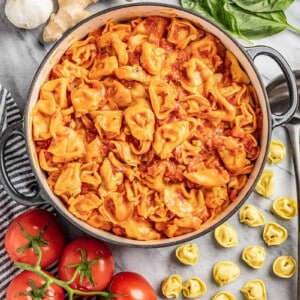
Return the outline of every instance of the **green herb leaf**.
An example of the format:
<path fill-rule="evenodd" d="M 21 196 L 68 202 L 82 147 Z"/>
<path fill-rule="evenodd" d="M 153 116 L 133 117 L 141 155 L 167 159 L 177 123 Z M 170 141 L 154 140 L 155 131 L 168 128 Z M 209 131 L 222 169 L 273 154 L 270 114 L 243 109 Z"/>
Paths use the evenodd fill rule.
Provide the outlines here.
<path fill-rule="evenodd" d="M 202 15 L 206 17 L 219 25 L 232 34 L 236 36 L 244 39 L 249 42 L 247 38 L 240 33 L 237 23 L 234 17 L 228 9 L 226 9 L 227 5 L 228 5 L 226 0 L 181 0 L 182 7 L 198 12 Z"/>
<path fill-rule="evenodd" d="M 300 34 L 300 29 L 288 23 L 284 10 L 294 1 L 290 0 L 180 0 L 182 7 L 198 12 L 202 15 L 217 23 L 234 36 L 242 38 L 250 43 L 249 39 L 257 39 L 262 38 L 276 34 L 286 29 L 291 30 Z"/>
<path fill-rule="evenodd" d="M 295 0 L 232 0 L 235 4 L 242 8 L 251 12 L 271 12 L 284 10 L 288 8 L 294 1 Z"/>
<path fill-rule="evenodd" d="M 230 12 L 234 15 L 239 29 L 241 34 L 251 39 L 257 39 L 262 38 L 276 34 L 284 30 L 289 28 L 293 30 L 298 30 L 295 28 L 291 27 L 288 23 L 284 12 L 283 11 L 259 13 L 247 11 L 232 3 L 228 3 L 228 8 Z"/>
<path fill-rule="evenodd" d="M 184 8 L 192 10 L 213 21 L 215 21 L 214 19 L 209 13 L 206 8 L 205 6 L 204 8 L 203 1 L 201 0 L 180 0 L 181 6 Z"/>

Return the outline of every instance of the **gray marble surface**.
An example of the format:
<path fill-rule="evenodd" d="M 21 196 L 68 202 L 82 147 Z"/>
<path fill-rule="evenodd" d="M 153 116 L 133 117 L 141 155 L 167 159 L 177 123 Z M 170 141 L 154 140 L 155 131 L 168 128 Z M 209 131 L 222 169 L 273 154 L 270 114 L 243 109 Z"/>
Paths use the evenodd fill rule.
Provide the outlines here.
<path fill-rule="evenodd" d="M 282 163 L 274 166 L 266 165 L 266 168 L 274 170 L 275 176 L 275 192 L 273 196 L 267 199 L 253 193 L 247 201 L 261 209 L 265 216 L 267 221 L 275 221 L 288 228 L 289 236 L 286 242 L 280 246 L 267 247 L 262 240 L 262 227 L 252 228 L 240 224 L 237 212 L 227 222 L 236 227 L 239 237 L 239 245 L 233 248 L 222 248 L 216 244 L 212 232 L 192 241 L 198 244 L 200 251 L 200 258 L 196 266 L 184 266 L 175 259 L 175 246 L 171 247 L 151 249 L 129 248 L 110 245 L 115 257 L 117 270 L 129 270 L 139 272 L 147 278 L 158 292 L 159 299 L 163 299 L 160 290 L 160 284 L 165 277 L 172 274 L 179 274 L 184 281 L 193 276 L 198 276 L 207 284 L 207 292 L 201 299 L 211 299 L 213 295 L 219 291 L 224 290 L 232 292 L 237 299 L 244 299 L 240 291 L 242 287 L 248 280 L 257 279 L 262 279 L 266 284 L 268 299 L 275 300 L 296 300 L 296 276 L 290 279 L 281 279 L 274 276 L 272 272 L 272 264 L 275 258 L 281 255 L 297 255 L 297 220 L 283 221 L 274 216 L 271 211 L 272 201 L 281 196 L 289 196 L 296 199 L 296 189 L 291 150 L 285 129 L 281 127 L 273 130 L 273 138 L 281 139 L 287 147 L 288 155 Z M 9 23 L 4 14 L 4 1 L 0 0 L 0 83 L 10 91 L 23 111 L 31 81 L 39 65 L 52 45 L 41 42 L 42 27 L 34 30 L 19 30 Z M 268 45 L 278 50 L 283 55 L 294 70 L 300 69 L 300 35 L 286 31 L 277 35 L 254 42 L 254 44 Z M 226 260 L 235 262 L 241 267 L 241 274 L 237 280 L 232 283 L 221 288 L 212 279 L 212 266 L 217 262 Z M 252 269 L 246 266 L 241 259 L 242 250 L 249 245 L 260 245 L 265 247 L 267 254 L 265 265 L 260 269 Z M 280 73 L 279 69 L 269 58 L 259 57 L 255 62 L 266 84 Z M 287 12 L 288 20 L 294 25 L 300 27 L 300 1 L 296 0 Z M 121 4 L 126 4 L 130 2 L 119 0 L 103 1 L 89 7 L 90 11 L 97 11 Z M 164 1 L 170 4 L 180 5 L 178 0 Z M 147 2 L 145 1 L 133 1 L 137 2 Z"/>

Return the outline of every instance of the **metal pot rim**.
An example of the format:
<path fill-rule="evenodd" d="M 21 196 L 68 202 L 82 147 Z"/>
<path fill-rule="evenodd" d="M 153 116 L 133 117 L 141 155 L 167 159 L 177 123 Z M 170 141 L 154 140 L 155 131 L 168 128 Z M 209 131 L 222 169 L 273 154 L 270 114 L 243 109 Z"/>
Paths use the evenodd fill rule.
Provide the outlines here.
<path fill-rule="evenodd" d="M 268 146 L 271 138 L 272 122 L 272 118 L 267 100 L 268 98 L 261 77 L 256 68 L 253 61 L 253 56 L 239 44 L 223 29 L 209 20 L 195 13 L 179 7 L 167 4 L 155 3 L 135 3 L 135 4 L 116 6 L 99 12 L 89 17 L 81 22 L 72 29 L 52 47 L 43 60 L 34 76 L 29 90 L 25 112 L 25 116 L 23 126 L 25 136 L 27 151 L 29 155 L 29 159 L 34 173 L 41 188 L 41 195 L 46 201 L 51 203 L 59 212 L 66 219 L 76 227 L 93 236 L 101 239 L 107 242 L 121 245 L 137 247 L 159 247 L 170 246 L 197 238 L 211 231 L 216 227 L 229 218 L 236 212 L 251 194 L 262 171 L 266 160 Z M 183 235 L 179 237 L 152 241 L 139 241 L 117 237 L 113 234 L 104 232 L 103 234 L 98 230 L 91 228 L 83 227 L 80 221 L 69 213 L 66 209 L 62 209 L 61 199 L 59 204 L 52 193 L 49 192 L 49 188 L 42 183 L 41 171 L 37 166 L 32 150 L 30 142 L 31 138 L 31 130 L 30 126 L 31 114 L 31 105 L 33 101 L 33 90 L 37 88 L 36 86 L 41 74 L 46 66 L 65 41 L 69 39 L 70 35 L 89 23 L 90 21 L 112 12 L 121 11 L 125 9 L 134 10 L 138 7 L 149 9 L 150 6 L 165 9 L 170 9 L 180 13 L 191 15 L 198 19 L 201 22 L 206 22 L 212 26 L 218 33 L 222 33 L 229 42 L 235 46 L 243 57 L 251 67 L 255 75 L 260 91 L 263 96 L 265 109 L 264 119 L 266 132 L 262 139 L 264 144 L 264 151 L 260 154 L 260 158 L 256 163 L 257 166 L 255 174 L 254 173 L 248 178 L 252 183 L 244 193 L 244 195 L 233 207 L 227 214 L 211 225 L 204 230 L 199 230 L 192 233 Z"/>

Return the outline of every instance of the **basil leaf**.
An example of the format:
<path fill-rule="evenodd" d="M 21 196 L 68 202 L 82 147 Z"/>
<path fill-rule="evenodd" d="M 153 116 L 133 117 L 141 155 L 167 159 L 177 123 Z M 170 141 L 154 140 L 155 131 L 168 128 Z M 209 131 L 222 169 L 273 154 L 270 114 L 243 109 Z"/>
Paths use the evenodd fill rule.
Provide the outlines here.
<path fill-rule="evenodd" d="M 235 4 L 244 9 L 253 12 L 271 12 L 284 10 L 288 8 L 294 1 L 295 0 L 232 0 Z"/>
<path fill-rule="evenodd" d="M 199 13 L 203 16 L 209 19 L 214 21 L 213 17 L 212 17 L 203 5 L 202 0 L 180 0 L 181 5 L 183 8 L 192 10 Z"/>
<path fill-rule="evenodd" d="M 239 29 L 241 34 L 251 39 L 257 39 L 273 35 L 278 33 L 288 28 L 295 30 L 298 30 L 290 26 L 287 21 L 286 17 L 283 11 L 270 12 L 260 13 L 250 12 L 241 8 L 235 4 L 229 3 L 228 6 L 229 11 L 234 15 Z"/>
<path fill-rule="evenodd" d="M 180 0 L 183 7 L 198 12 L 202 15 L 217 23 L 236 37 L 239 37 L 250 43 L 249 39 L 257 39 L 262 38 L 276 34 L 286 29 L 292 30 L 300 34 L 300 29 L 293 26 L 288 23 L 283 9 L 279 10 L 276 9 L 288 7 L 293 1 L 291 0 Z M 245 7 L 244 10 L 241 6 Z"/>
<path fill-rule="evenodd" d="M 227 8 L 228 4 L 228 0 L 180 0 L 182 7 L 198 12 L 202 15 L 206 17 L 216 23 L 235 36 L 241 38 L 245 40 L 249 43 L 251 43 L 246 37 L 242 35 L 239 29 L 235 18 Z"/>

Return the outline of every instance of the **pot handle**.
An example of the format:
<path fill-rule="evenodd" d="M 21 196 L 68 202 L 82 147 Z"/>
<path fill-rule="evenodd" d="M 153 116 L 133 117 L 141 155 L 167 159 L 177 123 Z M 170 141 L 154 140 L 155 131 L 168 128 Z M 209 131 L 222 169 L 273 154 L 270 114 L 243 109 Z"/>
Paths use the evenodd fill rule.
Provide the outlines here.
<path fill-rule="evenodd" d="M 8 175 L 6 168 L 4 155 L 5 153 L 5 148 L 7 141 L 11 138 L 15 136 L 22 136 L 24 139 L 23 126 L 23 120 L 15 123 L 7 127 L 4 131 L 0 137 L 0 180 L 6 191 L 11 198 L 21 204 L 27 206 L 37 205 L 45 203 L 45 200 L 41 196 L 41 191 L 38 186 L 36 193 L 32 196 L 27 196 L 20 193 L 13 185 Z"/>
<path fill-rule="evenodd" d="M 270 47 L 266 46 L 254 46 L 252 47 L 245 47 L 246 52 L 248 53 L 253 60 L 260 55 L 265 55 L 273 59 L 278 65 L 282 71 L 287 82 L 288 89 L 290 98 L 290 105 L 287 111 L 280 115 L 276 115 L 271 112 L 272 124 L 273 128 L 277 127 L 286 123 L 292 118 L 297 109 L 298 105 L 298 92 L 296 80 L 295 76 L 287 61 L 285 59 L 278 51 Z"/>

